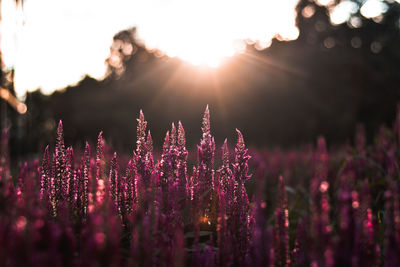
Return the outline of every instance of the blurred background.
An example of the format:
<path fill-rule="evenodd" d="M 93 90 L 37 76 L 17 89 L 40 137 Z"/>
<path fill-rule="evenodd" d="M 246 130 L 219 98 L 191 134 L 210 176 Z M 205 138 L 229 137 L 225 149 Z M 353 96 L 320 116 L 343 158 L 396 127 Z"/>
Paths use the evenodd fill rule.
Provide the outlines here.
<path fill-rule="evenodd" d="M 160 147 L 165 133 L 173 122 L 183 121 L 190 149 L 201 139 L 201 120 L 206 104 L 210 106 L 212 130 L 219 145 L 227 136 L 232 145 L 235 140 L 235 128 L 241 129 L 248 145 L 259 147 L 293 147 L 312 142 L 320 135 L 324 135 L 330 144 L 337 144 L 352 140 L 357 123 L 364 123 L 369 139 L 378 129 L 379 125 L 393 121 L 397 104 L 400 100 L 400 0 L 378 0 L 222 1 L 217 4 L 210 1 L 167 1 L 131 1 L 128 8 L 126 1 L 88 1 L 87 5 L 74 1 L 60 1 L 56 4 L 46 1 L 1 1 L 1 37 L 2 62 L 1 83 L 1 124 L 10 130 L 11 154 L 16 157 L 36 151 L 45 144 L 53 141 L 58 120 L 63 120 L 67 144 L 82 145 L 85 140 L 95 141 L 101 129 L 107 141 L 120 151 L 130 152 L 135 147 L 136 123 L 140 108 L 144 113 L 156 147 Z"/>

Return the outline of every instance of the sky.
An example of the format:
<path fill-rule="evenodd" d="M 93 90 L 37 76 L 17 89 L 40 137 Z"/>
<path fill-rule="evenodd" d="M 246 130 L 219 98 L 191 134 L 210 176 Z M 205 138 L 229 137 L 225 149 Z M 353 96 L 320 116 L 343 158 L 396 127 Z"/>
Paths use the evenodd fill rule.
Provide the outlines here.
<path fill-rule="evenodd" d="M 18 97 L 22 98 L 26 92 L 38 89 L 47 94 L 77 83 L 86 75 L 99 79 L 103 78 L 106 72 L 105 61 L 109 55 L 113 36 L 120 31 L 136 25 L 138 38 L 150 49 L 158 49 L 172 57 L 177 57 L 195 65 L 204 65 L 214 68 L 224 63 L 225 59 L 243 51 L 244 47 L 243 40 L 254 42 L 259 49 L 268 47 L 273 37 L 279 35 L 281 39 L 292 40 L 298 38 L 298 30 L 295 25 L 295 6 L 299 0 L 142 0 L 25 0 L 23 8 L 15 8 L 15 0 L 1 0 L 2 17 L 0 45 L 6 67 L 15 69 L 15 88 Z M 336 23 L 342 23 L 348 19 L 355 8 L 344 0 L 331 19 Z M 378 15 L 385 10 L 381 0 L 368 0 L 362 12 L 371 17 Z M 331 0 L 317 0 L 326 5 Z"/>

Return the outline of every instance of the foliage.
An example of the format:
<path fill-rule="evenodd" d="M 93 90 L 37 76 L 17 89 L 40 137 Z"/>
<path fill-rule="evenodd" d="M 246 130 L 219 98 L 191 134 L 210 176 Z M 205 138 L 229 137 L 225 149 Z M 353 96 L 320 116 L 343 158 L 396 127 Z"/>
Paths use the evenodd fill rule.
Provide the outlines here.
<path fill-rule="evenodd" d="M 207 106 L 203 119 L 203 134 L 197 149 L 197 162 L 192 172 L 188 171 L 188 152 L 185 146 L 185 132 L 181 123 L 172 126 L 166 135 L 160 160 L 154 159 L 153 142 L 142 111 L 138 119 L 136 148 L 127 161 L 115 153 L 109 153 L 109 149 L 100 132 L 95 153 L 91 153 L 90 145 L 86 143 L 83 153 L 78 153 L 64 144 L 62 122 L 59 123 L 54 153 L 46 146 L 41 164 L 37 160 L 21 165 L 18 176 L 12 178 L 10 172 L 6 131 L 1 141 L 0 183 L 0 266 L 285 266 L 399 266 L 400 239 L 399 174 L 398 164 L 400 157 L 400 109 L 392 130 L 382 127 L 373 145 L 367 147 L 363 128 L 359 126 L 354 149 L 347 144 L 344 148 L 328 151 L 324 138 L 318 139 L 317 146 L 291 151 L 247 150 L 241 131 L 237 130 L 238 140 L 232 157 L 226 140 L 221 148 L 221 160 L 215 160 L 216 148 L 210 125 L 210 114 Z M 215 170 L 214 163 L 222 163 Z M 126 166 L 124 172 L 120 166 Z"/>

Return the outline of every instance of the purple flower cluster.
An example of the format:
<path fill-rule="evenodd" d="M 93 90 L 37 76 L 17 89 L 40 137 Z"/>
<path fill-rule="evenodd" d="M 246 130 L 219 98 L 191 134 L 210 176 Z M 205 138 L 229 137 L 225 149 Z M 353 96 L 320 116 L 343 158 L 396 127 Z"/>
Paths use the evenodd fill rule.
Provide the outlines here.
<path fill-rule="evenodd" d="M 257 186 L 254 197 L 253 215 L 255 219 L 255 226 L 252 230 L 253 236 L 249 253 L 251 266 L 400 266 L 400 197 L 399 192 L 400 174 L 399 170 L 400 152 L 399 126 L 400 122 L 400 107 L 392 130 L 382 125 L 372 145 L 367 146 L 365 132 L 362 126 L 357 127 L 353 148 L 348 144 L 328 152 L 326 141 L 320 137 L 315 148 L 307 146 L 293 151 L 271 150 L 252 150 L 254 164 L 257 169 L 256 182 Z M 285 178 L 279 177 L 280 172 Z"/>
<path fill-rule="evenodd" d="M 367 146 L 364 129 L 358 126 L 353 149 L 350 145 L 328 151 L 325 139 L 319 138 L 315 148 L 310 146 L 291 151 L 246 149 L 242 132 L 237 130 L 238 140 L 231 156 L 226 139 L 221 149 L 217 149 L 211 131 L 208 106 L 203 116 L 202 137 L 197 148 L 197 163 L 188 171 L 188 153 L 185 142 L 185 130 L 180 122 L 166 133 L 160 159 L 154 157 L 152 138 L 142 111 L 138 118 L 136 148 L 126 161 L 123 154 L 111 153 L 100 132 L 95 151 L 87 142 L 82 152 L 65 146 L 63 136 L 63 124 L 59 122 L 54 153 L 46 146 L 41 162 L 37 160 L 21 165 L 18 172 L 11 170 L 8 154 L 8 133 L 4 131 L 0 143 L 0 266 L 267 266 L 400 266 L 400 201 L 399 197 L 400 123 L 400 109 L 392 130 L 382 126 L 373 145 Z M 255 177 L 251 179 L 249 168 Z"/>
<path fill-rule="evenodd" d="M 189 264 L 201 266 L 226 265 L 230 263 L 244 264 L 249 244 L 250 232 L 250 207 L 244 183 L 249 178 L 247 162 L 250 158 L 245 147 L 242 134 L 238 131 L 239 137 L 234 161 L 231 165 L 226 141 L 223 148 L 223 166 L 216 172 L 214 168 L 215 143 L 210 130 L 210 114 L 207 106 L 203 120 L 203 135 L 198 148 L 198 163 L 189 177 L 187 167 L 188 152 L 185 146 L 185 132 L 181 123 L 172 126 L 166 135 L 160 161 L 153 158 L 153 143 L 150 132 L 146 132 L 147 123 L 141 111 L 137 127 L 137 145 L 123 172 L 117 153 L 107 155 L 105 142 L 100 132 L 94 156 L 87 142 L 82 153 L 75 153 L 72 147 L 65 148 L 62 121 L 58 126 L 54 153 L 46 146 L 41 164 L 37 161 L 26 163 L 21 167 L 16 180 L 11 178 L 7 149 L 7 133 L 3 134 L 1 144 L 0 173 L 1 177 L 0 236 L 0 266 L 181 266 Z M 226 247 L 225 251 L 219 250 L 217 246 Z M 230 243 L 229 249 L 224 243 Z"/>

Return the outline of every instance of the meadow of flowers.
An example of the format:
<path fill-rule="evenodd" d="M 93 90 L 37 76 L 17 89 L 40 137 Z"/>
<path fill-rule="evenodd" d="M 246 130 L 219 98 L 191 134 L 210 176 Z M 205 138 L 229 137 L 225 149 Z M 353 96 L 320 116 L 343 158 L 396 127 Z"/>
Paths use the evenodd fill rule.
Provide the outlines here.
<path fill-rule="evenodd" d="M 324 138 L 319 138 L 316 145 L 289 151 L 246 148 L 242 133 L 237 129 L 237 144 L 230 152 L 226 140 L 221 148 L 217 148 L 211 133 L 209 108 L 203 114 L 202 137 L 197 148 L 197 163 L 192 166 L 188 165 L 188 152 L 185 146 L 185 132 L 181 123 L 172 126 L 166 135 L 160 158 L 154 158 L 152 135 L 146 131 L 147 123 L 142 112 L 138 118 L 136 148 L 130 156 L 113 154 L 100 133 L 97 145 L 94 149 L 87 142 L 83 151 L 64 146 L 63 125 L 59 123 L 54 151 L 47 146 L 41 159 L 22 164 L 16 173 L 11 169 L 8 155 L 7 132 L 3 132 L 0 148 L 0 266 L 271 266 L 400 266 L 400 205 L 399 201 L 400 109 L 392 129 L 383 126 L 378 133 L 373 144 L 367 145 L 363 128 L 358 128 L 353 146 L 347 144 L 340 148 L 328 150 Z"/>

